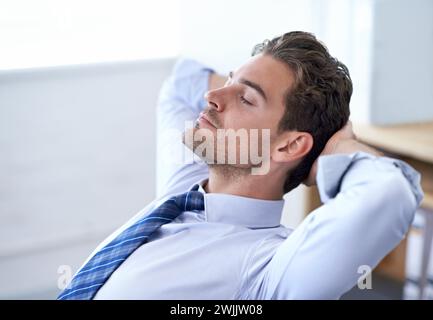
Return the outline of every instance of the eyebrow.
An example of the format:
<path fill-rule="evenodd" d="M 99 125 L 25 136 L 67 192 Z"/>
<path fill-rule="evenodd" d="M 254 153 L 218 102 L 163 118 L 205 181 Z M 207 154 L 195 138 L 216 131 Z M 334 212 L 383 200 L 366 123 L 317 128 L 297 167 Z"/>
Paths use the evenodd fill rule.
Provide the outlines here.
<path fill-rule="evenodd" d="M 244 78 L 240 78 L 239 81 L 241 83 L 252 88 L 258 92 L 262 97 L 265 101 L 267 101 L 267 97 L 264 91 L 260 85 Z M 232 78 L 234 73 L 232 72 L 230 72 L 229 77 Z"/>
<path fill-rule="evenodd" d="M 254 89 L 262 96 L 265 101 L 267 101 L 267 98 L 265 93 L 263 89 L 256 83 L 250 81 L 243 78 L 242 77 L 239 81 L 239 82 L 248 86 Z"/>

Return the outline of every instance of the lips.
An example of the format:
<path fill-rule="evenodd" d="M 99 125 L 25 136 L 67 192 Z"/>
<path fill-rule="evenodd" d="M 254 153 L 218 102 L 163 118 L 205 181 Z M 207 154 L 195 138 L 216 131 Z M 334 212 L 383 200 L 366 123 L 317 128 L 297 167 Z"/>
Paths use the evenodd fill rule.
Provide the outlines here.
<path fill-rule="evenodd" d="M 202 119 L 208 123 L 212 126 L 216 128 L 216 127 L 213 123 L 208 117 L 205 113 L 201 112 L 199 116 L 199 120 L 198 118 L 199 121 Z"/>

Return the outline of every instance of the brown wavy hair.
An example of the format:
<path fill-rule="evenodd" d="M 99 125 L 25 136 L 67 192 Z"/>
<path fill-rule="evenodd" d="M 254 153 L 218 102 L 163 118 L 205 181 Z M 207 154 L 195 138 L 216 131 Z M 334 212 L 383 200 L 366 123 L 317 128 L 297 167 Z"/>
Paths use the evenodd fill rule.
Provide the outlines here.
<path fill-rule="evenodd" d="M 323 149 L 329 138 L 346 124 L 350 114 L 349 105 L 353 89 L 349 72 L 347 67 L 329 54 L 328 49 L 310 33 L 298 31 L 294 31 L 256 45 L 253 49 L 252 56 L 259 54 L 266 54 L 288 65 L 295 74 L 295 84 L 287 90 L 285 101 L 285 112 L 278 125 L 279 132 L 296 130 L 310 133 L 314 139 L 313 147 L 297 167 L 289 172 L 284 185 L 284 192 L 288 192 L 295 188 L 307 178 L 312 165 Z"/>

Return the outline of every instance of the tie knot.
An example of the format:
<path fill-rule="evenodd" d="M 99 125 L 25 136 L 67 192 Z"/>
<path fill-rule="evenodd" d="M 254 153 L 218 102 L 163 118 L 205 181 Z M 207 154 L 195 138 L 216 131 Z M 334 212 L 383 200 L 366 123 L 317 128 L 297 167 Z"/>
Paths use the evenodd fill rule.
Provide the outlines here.
<path fill-rule="evenodd" d="M 193 190 L 185 193 L 177 197 L 176 201 L 179 207 L 182 211 L 204 210 L 204 197 L 202 193 L 198 191 L 193 191 Z"/>

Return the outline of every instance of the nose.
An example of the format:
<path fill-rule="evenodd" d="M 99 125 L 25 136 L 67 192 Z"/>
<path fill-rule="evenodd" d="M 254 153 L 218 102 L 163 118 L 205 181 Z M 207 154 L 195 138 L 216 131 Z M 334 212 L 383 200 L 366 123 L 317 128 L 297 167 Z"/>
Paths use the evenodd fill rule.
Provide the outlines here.
<path fill-rule="evenodd" d="M 205 93 L 205 99 L 208 103 L 209 106 L 215 109 L 217 110 L 215 111 L 221 112 L 225 109 L 225 105 L 224 92 L 221 92 L 225 89 L 223 88 L 218 88 L 220 89 L 211 90 Z"/>

